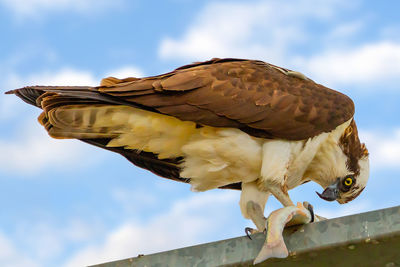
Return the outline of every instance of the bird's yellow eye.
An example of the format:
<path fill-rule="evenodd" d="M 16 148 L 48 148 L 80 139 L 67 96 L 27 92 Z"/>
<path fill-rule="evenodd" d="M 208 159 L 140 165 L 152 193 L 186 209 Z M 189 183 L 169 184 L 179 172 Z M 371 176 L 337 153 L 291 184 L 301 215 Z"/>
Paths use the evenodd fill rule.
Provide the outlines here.
<path fill-rule="evenodd" d="M 344 185 L 348 187 L 352 185 L 353 181 L 352 178 L 349 177 L 344 180 Z"/>

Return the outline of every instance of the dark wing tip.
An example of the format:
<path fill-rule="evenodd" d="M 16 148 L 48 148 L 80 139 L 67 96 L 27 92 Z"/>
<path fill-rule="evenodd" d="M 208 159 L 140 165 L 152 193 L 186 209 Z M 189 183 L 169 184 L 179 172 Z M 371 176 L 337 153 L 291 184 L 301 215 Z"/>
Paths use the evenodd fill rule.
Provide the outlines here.
<path fill-rule="evenodd" d="M 11 90 L 5 92 L 4 94 L 15 94 L 19 91 L 24 90 L 34 89 L 35 86 L 27 86 L 23 87 Z"/>
<path fill-rule="evenodd" d="M 5 92 L 5 94 L 14 94 L 20 98 L 25 102 L 32 105 L 37 106 L 36 101 L 36 100 L 44 91 L 39 89 L 41 89 L 44 87 L 34 86 L 28 86 L 12 90 Z"/>
<path fill-rule="evenodd" d="M 10 90 L 5 92 L 5 94 L 15 94 L 18 89 L 13 89 L 15 90 Z"/>
<path fill-rule="evenodd" d="M 17 94 L 17 92 L 22 90 L 29 89 L 30 89 L 34 86 L 26 86 L 24 87 L 23 87 L 11 90 L 5 92 L 4 94 Z"/>

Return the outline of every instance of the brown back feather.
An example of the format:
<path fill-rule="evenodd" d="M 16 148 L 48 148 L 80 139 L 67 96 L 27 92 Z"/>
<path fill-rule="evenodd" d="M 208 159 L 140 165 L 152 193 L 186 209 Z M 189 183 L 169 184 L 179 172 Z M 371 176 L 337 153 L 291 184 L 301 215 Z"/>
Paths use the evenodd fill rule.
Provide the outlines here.
<path fill-rule="evenodd" d="M 116 84 L 114 86 L 98 87 L 99 92 L 117 97 L 131 103 L 142 105 L 164 114 L 174 116 L 182 120 L 190 120 L 200 124 L 218 127 L 230 127 L 239 128 L 253 136 L 268 138 L 281 138 L 291 140 L 301 140 L 332 130 L 352 117 L 354 113 L 354 104 L 347 96 L 306 79 L 302 79 L 297 75 L 289 75 L 291 71 L 259 61 L 231 59 L 212 59 L 214 60 L 184 66 L 172 72 L 157 76 L 149 77 L 126 83 Z"/>

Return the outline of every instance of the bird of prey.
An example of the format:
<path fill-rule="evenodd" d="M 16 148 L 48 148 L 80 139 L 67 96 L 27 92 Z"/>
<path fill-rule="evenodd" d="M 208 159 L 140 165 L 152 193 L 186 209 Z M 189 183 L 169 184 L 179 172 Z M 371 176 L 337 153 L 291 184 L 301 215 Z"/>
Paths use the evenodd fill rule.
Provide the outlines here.
<path fill-rule="evenodd" d="M 309 181 L 314 181 L 323 187 L 325 191 L 317 194 L 325 200 L 346 203 L 357 197 L 365 188 L 369 175 L 369 155 L 365 145 L 360 142 L 354 118 L 354 105 L 351 99 L 345 95 L 316 83 L 301 73 L 256 60 L 226 58 L 185 65 L 167 73 L 151 77 L 118 79 L 113 77 L 104 78 L 98 87 L 74 86 L 30 86 L 6 92 L 19 96 L 22 100 L 43 110 L 38 119 L 52 138 L 73 138 L 121 154 L 135 165 L 148 170 L 162 177 L 191 184 L 193 191 L 202 191 L 218 188 L 237 189 L 241 190 L 240 206 L 243 216 L 252 220 L 261 232 L 265 226 L 258 220 L 263 213 L 267 199 L 271 194 L 285 206 L 293 206 L 287 191 Z"/>

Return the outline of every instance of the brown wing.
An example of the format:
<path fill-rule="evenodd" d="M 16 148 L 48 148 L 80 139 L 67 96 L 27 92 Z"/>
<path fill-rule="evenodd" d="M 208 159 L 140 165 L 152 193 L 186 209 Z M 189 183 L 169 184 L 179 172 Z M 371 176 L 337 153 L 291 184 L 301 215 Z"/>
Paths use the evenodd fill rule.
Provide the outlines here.
<path fill-rule="evenodd" d="M 351 99 L 345 95 L 316 83 L 301 74 L 260 61 L 237 59 L 211 59 L 213 60 L 183 66 L 169 73 L 157 76 L 142 78 L 129 78 L 121 80 L 111 77 L 103 80 L 100 87 L 59 87 L 33 86 L 8 92 L 15 93 L 28 103 L 40 106 L 37 100 L 45 92 L 54 92 L 66 98 L 72 98 L 63 100 L 55 98 L 56 105 L 64 105 L 69 102 L 95 101 L 102 103 L 128 105 L 173 116 L 183 120 L 193 121 L 201 125 L 207 125 L 217 127 L 231 127 L 238 128 L 256 137 L 271 138 L 279 138 L 291 140 L 302 140 L 331 130 L 348 120 L 354 115 L 354 105 Z"/>
<path fill-rule="evenodd" d="M 214 59 L 209 61 L 184 66 L 164 75 L 132 80 L 118 80 L 111 78 L 103 80 L 104 85 L 97 88 L 99 92 L 150 110 L 173 116 L 183 120 L 193 121 L 199 124 L 217 127 L 230 127 L 239 128 L 254 136 L 266 138 L 280 138 L 292 140 L 302 140 L 332 130 L 352 117 L 354 113 L 354 105 L 351 99 L 340 93 L 318 84 L 298 73 L 259 61 L 232 59 Z"/>

